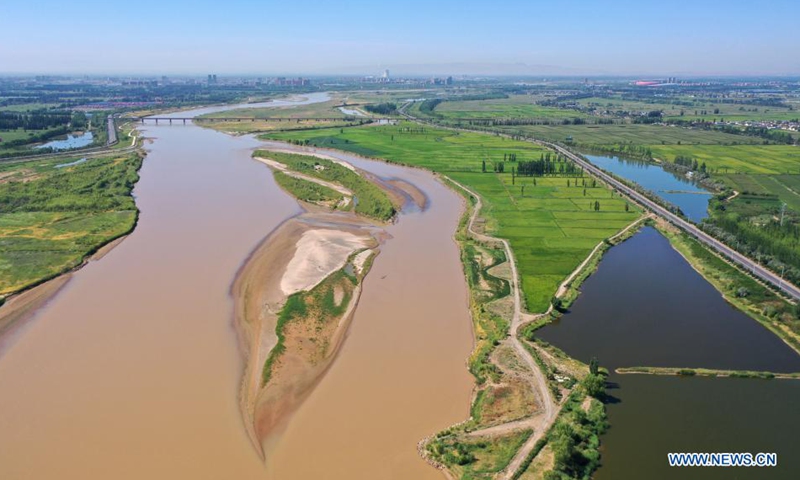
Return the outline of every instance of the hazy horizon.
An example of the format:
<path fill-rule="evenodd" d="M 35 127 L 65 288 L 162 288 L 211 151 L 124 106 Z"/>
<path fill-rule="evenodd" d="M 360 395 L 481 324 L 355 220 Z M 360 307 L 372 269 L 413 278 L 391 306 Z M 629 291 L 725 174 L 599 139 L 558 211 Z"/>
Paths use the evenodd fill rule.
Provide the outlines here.
<path fill-rule="evenodd" d="M 223 6 L 204 0 L 182 6 L 144 0 L 128 7 L 109 8 L 109 4 L 88 0 L 79 5 L 45 0 L 36 5 L 16 3 L 7 6 L 0 20 L 0 74 L 199 75 L 210 73 L 237 75 L 307 75 L 378 74 L 386 67 L 396 75 L 463 74 L 506 76 L 788 76 L 800 75 L 800 57 L 792 12 L 793 2 L 777 0 L 767 8 L 751 9 L 745 1 L 676 2 L 653 4 L 624 0 L 609 2 L 527 2 L 503 0 L 490 3 L 445 1 L 433 3 L 410 0 L 399 6 L 357 1 L 345 3 L 305 2 L 302 8 L 282 2 L 230 1 Z"/>

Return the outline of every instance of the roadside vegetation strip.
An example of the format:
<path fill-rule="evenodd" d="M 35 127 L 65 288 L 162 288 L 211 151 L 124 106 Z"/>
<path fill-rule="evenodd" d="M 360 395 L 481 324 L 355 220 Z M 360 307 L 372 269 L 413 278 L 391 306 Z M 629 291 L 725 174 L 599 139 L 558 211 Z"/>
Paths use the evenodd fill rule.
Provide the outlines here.
<path fill-rule="evenodd" d="M 252 156 L 270 159 L 286 166 L 288 170 L 340 185 L 353 193 L 354 197 L 354 212 L 385 222 L 391 220 L 396 212 L 395 208 L 386 192 L 356 172 L 338 163 L 318 157 L 288 153 L 257 150 Z"/>
<path fill-rule="evenodd" d="M 138 171 L 142 163 L 141 155 L 123 153 L 83 160 L 82 157 L 57 157 L 10 164 L 0 163 L 0 240 L 3 252 L 3 260 L 0 264 L 0 295 L 5 296 L 32 287 L 82 264 L 86 258 L 111 241 L 130 232 L 136 224 L 138 211 L 131 195 L 133 187 L 138 180 Z"/>
<path fill-rule="evenodd" d="M 696 376 L 719 377 L 746 378 L 773 379 L 789 379 L 800 380 L 800 372 L 786 373 L 763 371 L 733 370 L 725 370 L 701 368 L 649 367 L 625 367 L 614 370 L 619 374 L 643 374 L 656 375 L 679 376 Z"/>

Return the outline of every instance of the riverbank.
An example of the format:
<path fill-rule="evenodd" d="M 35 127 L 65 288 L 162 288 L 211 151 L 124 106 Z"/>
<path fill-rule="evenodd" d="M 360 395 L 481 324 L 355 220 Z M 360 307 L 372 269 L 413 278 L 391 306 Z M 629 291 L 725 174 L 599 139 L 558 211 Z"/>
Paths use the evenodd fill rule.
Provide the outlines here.
<path fill-rule="evenodd" d="M 598 373 L 550 345 L 540 345 L 529 335 L 539 319 L 547 323 L 561 312 L 554 307 L 565 307 L 578 295 L 581 282 L 595 271 L 604 251 L 633 235 L 649 216 L 643 216 L 596 246 L 585 260 L 560 284 L 553 301 L 546 312 L 534 315 L 521 310 L 514 256 L 507 241 L 474 231 L 482 206 L 481 197 L 462 185 L 446 177 L 446 182 L 464 196 L 469 206 L 463 217 L 456 237 L 462 249 L 462 258 L 471 296 L 471 309 L 476 337 L 476 347 L 470 360 L 470 369 L 478 382 L 473 397 L 470 418 L 421 441 L 419 445 L 420 454 L 434 466 L 443 470 L 448 478 L 469 478 L 476 472 L 491 472 L 496 478 L 509 479 L 532 478 L 546 471 L 567 471 L 575 467 L 563 455 L 555 462 L 552 444 L 560 443 L 559 433 L 551 433 L 551 426 L 560 418 L 563 430 L 575 430 L 571 411 L 590 412 L 591 431 L 599 433 L 607 427 L 603 405 L 591 395 L 603 397 L 603 388 L 598 388 Z M 580 440 L 581 447 L 566 457 L 573 458 L 587 455 L 583 472 L 588 475 L 599 466 L 597 446 L 587 435 Z M 486 448 L 487 442 L 512 443 L 516 448 Z M 527 389 L 535 393 L 532 404 L 519 401 Z M 511 316 L 511 324 L 503 323 L 501 318 Z M 507 281 L 505 288 L 491 280 Z M 580 428 L 581 435 L 588 430 Z"/>
<path fill-rule="evenodd" d="M 139 210 L 133 198 L 133 189 L 138 181 L 144 155 L 141 151 L 132 155 L 109 152 L 105 158 L 82 159 L 67 163 L 60 157 L 16 163 L 0 167 L 0 197 L 4 203 L 0 210 L 0 234 L 4 239 L 5 255 L 0 284 L 0 335 L 43 305 L 68 281 L 70 276 L 91 261 L 100 258 L 116 246 L 136 228 L 139 218 Z"/>

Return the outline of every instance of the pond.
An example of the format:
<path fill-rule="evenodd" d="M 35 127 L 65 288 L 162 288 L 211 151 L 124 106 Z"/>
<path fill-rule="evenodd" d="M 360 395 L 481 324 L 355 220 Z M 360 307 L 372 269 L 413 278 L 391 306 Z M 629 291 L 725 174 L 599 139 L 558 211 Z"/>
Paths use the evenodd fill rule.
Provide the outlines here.
<path fill-rule="evenodd" d="M 591 155 L 584 155 L 591 163 L 613 174 L 636 183 L 672 204 L 678 206 L 690 220 L 696 223 L 707 217 L 708 201 L 712 194 L 686 178 L 665 170 L 661 166 L 651 163 L 614 157 Z"/>
<path fill-rule="evenodd" d="M 85 147 L 93 143 L 94 138 L 92 132 L 85 132 L 85 133 L 74 135 L 67 135 L 66 139 L 57 140 L 53 140 L 44 144 L 34 147 L 36 149 L 52 148 L 54 150 L 67 150 Z"/>
<path fill-rule="evenodd" d="M 648 227 L 607 253 L 596 272 L 583 285 L 581 295 L 561 319 L 537 331 L 538 336 L 586 363 L 593 357 L 611 370 L 608 409 L 611 428 L 602 438 L 602 465 L 595 479 L 726 478 L 800 478 L 800 462 L 792 439 L 800 427 L 800 381 L 727 378 L 689 378 L 614 374 L 617 367 L 646 366 L 693 367 L 800 372 L 800 357 L 774 334 L 732 306 L 673 249 L 667 240 L 652 228 Z M 679 469 L 667 467 L 667 452 L 778 452 L 778 467 L 770 469 L 735 469 L 735 477 L 730 469 Z"/>

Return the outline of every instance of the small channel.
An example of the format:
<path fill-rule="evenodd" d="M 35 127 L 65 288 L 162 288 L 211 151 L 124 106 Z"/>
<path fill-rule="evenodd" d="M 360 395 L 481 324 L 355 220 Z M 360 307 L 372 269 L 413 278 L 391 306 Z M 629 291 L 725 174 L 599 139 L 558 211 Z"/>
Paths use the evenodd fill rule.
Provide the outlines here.
<path fill-rule="evenodd" d="M 727 303 L 718 292 L 687 263 L 655 229 L 647 227 L 631 239 L 607 252 L 597 272 L 584 283 L 580 297 L 560 320 L 539 330 L 538 336 L 586 363 L 594 356 L 612 371 L 617 367 L 643 366 L 697 367 L 800 372 L 800 357 L 773 333 Z M 800 478 L 800 462 L 793 439 L 800 426 L 800 382 L 787 380 L 664 377 L 610 374 L 608 413 L 611 429 L 602 437 L 603 458 L 595 479 L 750 478 Z M 674 469 L 667 466 L 666 454 L 670 452 L 777 452 L 779 467 L 769 469 Z"/>
<path fill-rule="evenodd" d="M 614 157 L 591 155 L 583 155 L 593 164 L 609 172 L 638 184 L 670 203 L 679 207 L 690 220 L 696 223 L 701 221 L 708 216 L 707 209 L 711 193 L 697 185 L 685 177 L 672 173 L 655 164 L 636 160 L 631 160 Z"/>

